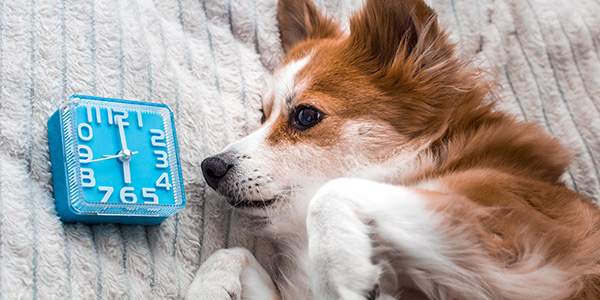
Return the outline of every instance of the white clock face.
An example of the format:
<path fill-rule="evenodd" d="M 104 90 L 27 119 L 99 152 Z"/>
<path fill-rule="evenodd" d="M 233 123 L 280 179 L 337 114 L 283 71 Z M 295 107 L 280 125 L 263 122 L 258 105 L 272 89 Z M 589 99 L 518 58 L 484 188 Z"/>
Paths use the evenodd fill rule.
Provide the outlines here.
<path fill-rule="evenodd" d="M 65 117 L 72 123 L 65 135 L 65 144 L 71 146 L 67 148 L 67 164 L 73 166 L 70 170 L 69 177 L 77 187 L 78 196 L 72 198 L 74 206 L 80 206 L 84 211 L 109 214 L 129 213 L 142 214 L 146 212 L 166 212 L 183 204 L 182 183 L 173 126 L 172 114 L 168 108 L 151 104 L 122 101 L 104 101 L 88 99 L 70 102 Z"/>

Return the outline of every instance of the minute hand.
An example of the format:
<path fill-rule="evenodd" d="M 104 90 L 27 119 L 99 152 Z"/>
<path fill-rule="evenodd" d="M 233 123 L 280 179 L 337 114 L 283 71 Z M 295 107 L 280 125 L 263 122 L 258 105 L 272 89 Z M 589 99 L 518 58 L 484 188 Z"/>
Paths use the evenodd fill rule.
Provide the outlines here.
<path fill-rule="evenodd" d="M 116 119 L 117 119 L 116 121 L 118 125 L 120 138 L 121 142 L 122 150 L 128 149 L 125 135 L 124 130 L 124 124 L 123 120 L 117 116 Z M 129 123 L 125 123 L 125 124 L 129 125 Z"/>
<path fill-rule="evenodd" d="M 122 160 L 123 165 L 124 179 L 125 183 L 131 183 L 130 167 L 129 163 L 130 157 L 130 153 L 131 151 L 127 148 L 127 144 L 124 129 L 124 124 L 130 125 L 128 123 L 124 123 L 122 117 L 115 117 L 115 118 L 119 128 L 119 132 L 121 143 L 122 149 L 121 153 L 125 156 Z"/>

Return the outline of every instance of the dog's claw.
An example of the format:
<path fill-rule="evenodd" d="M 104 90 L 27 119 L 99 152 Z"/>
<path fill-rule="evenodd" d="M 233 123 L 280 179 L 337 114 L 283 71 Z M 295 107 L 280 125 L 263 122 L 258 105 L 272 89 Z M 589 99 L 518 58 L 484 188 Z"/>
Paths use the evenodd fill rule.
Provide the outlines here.
<path fill-rule="evenodd" d="M 375 300 L 379 298 L 380 293 L 380 289 L 378 284 L 376 284 L 372 290 L 367 294 L 367 300 Z"/>

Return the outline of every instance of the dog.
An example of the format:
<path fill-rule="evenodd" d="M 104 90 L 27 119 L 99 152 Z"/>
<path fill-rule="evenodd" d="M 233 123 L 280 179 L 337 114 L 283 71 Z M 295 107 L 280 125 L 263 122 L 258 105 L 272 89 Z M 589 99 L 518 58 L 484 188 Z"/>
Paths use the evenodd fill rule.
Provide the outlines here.
<path fill-rule="evenodd" d="M 421 0 L 367 0 L 362 9 L 351 17 L 347 31 L 319 12 L 310 0 L 279 0 L 278 9 L 282 45 L 286 55 L 281 67 L 274 74 L 270 90 L 263 98 L 262 126 L 255 132 L 201 162 L 207 184 L 225 197 L 235 209 L 254 216 L 263 236 L 270 237 L 279 253 L 261 265 L 246 248 L 219 249 L 201 266 L 187 294 L 190 299 L 600 299 L 600 210 L 593 203 L 566 187 L 560 179 L 569 162 L 569 154 L 559 143 L 535 125 L 521 122 L 496 109 L 488 99 L 494 85 L 483 78 L 480 71 L 456 55 L 456 50 L 432 9 Z"/>

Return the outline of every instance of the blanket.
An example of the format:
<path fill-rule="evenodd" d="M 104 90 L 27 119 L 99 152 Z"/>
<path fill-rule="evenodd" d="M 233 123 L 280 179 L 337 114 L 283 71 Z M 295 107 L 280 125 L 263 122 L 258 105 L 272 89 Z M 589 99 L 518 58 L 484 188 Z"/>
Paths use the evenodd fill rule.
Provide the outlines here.
<path fill-rule="evenodd" d="M 202 159 L 256 129 L 260 123 L 260 97 L 265 87 L 263 78 L 278 66 L 283 57 L 278 30 L 275 0 L 24 0 L 20 1 L 0 1 L 0 299 L 171 299 L 183 297 L 200 264 L 218 248 L 244 246 L 259 254 L 269 252 L 260 239 L 254 237 L 243 217 L 230 209 L 224 200 L 205 185 L 200 168 Z M 600 1 L 594 0 L 429 0 L 429 4 L 437 10 L 441 21 L 448 27 L 459 46 L 460 55 L 470 59 L 498 83 L 497 109 L 504 110 L 520 119 L 536 123 L 555 136 L 573 153 L 573 161 L 563 178 L 568 186 L 595 201 L 600 201 L 600 51 Z M 187 203 L 186 208 L 156 226 L 140 226 L 64 224 L 57 218 L 54 205 L 46 123 L 47 119 L 70 95 L 74 93 L 164 103 L 171 107 L 175 115 Z M 318 7 L 346 27 L 348 16 L 360 6 L 361 0 L 315 0 Z"/>

